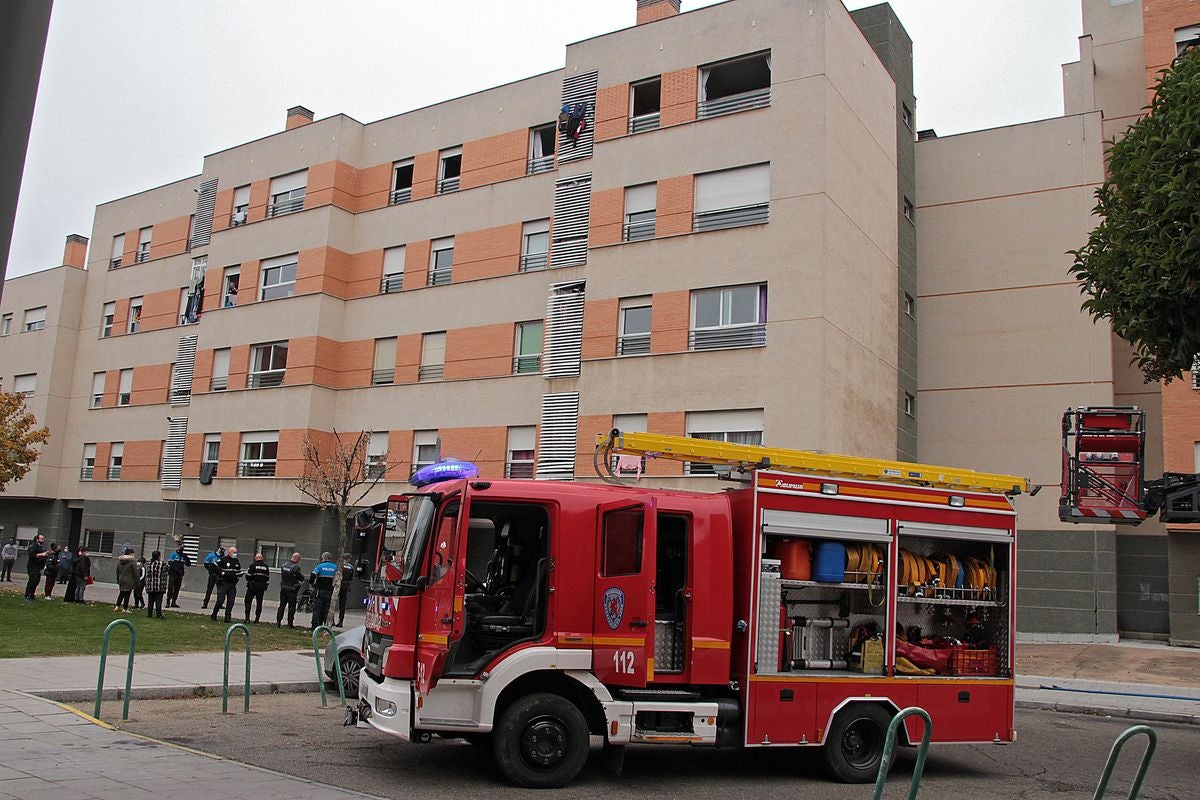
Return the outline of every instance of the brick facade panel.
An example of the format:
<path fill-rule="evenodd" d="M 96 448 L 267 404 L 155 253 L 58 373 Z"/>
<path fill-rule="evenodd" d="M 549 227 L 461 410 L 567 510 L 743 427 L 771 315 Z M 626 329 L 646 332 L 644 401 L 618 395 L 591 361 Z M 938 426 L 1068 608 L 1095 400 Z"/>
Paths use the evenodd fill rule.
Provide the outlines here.
<path fill-rule="evenodd" d="M 680 12 L 678 6 L 670 0 L 661 0 L 658 3 L 642 6 L 637 9 L 636 24 L 640 25 L 666 18 L 678 15 Z"/>
<path fill-rule="evenodd" d="M 389 203 L 392 175 L 392 162 L 372 166 L 358 171 L 356 189 L 357 199 L 354 211 L 361 212 L 386 207 Z"/>
<path fill-rule="evenodd" d="M 606 415 L 580 415 L 578 420 L 575 471 L 576 477 L 595 477 L 594 453 L 597 434 L 608 433 L 613 428 L 613 419 L 612 414 Z"/>
<path fill-rule="evenodd" d="M 1150 88 L 1156 83 L 1159 71 L 1170 66 L 1175 57 L 1174 31 L 1178 28 L 1200 24 L 1200 7 L 1192 0 L 1155 0 L 1142 4 L 1145 59 L 1146 67 L 1147 105 L 1153 100 L 1153 92 Z"/>
<path fill-rule="evenodd" d="M 111 446 L 109 442 L 97 442 L 95 452 L 95 463 L 93 473 L 93 480 L 107 480 L 109 462 L 111 451 Z"/>
<path fill-rule="evenodd" d="M 239 284 L 236 305 L 244 305 L 257 299 L 260 274 L 261 260 L 252 260 L 241 263 L 239 273 Z"/>
<path fill-rule="evenodd" d="M 514 326 L 508 323 L 447 330 L 444 374 L 445 380 L 453 380 L 511 375 L 514 343 Z"/>
<path fill-rule="evenodd" d="M 102 400 L 102 407 L 113 407 L 117 405 L 117 398 L 119 387 L 119 381 L 120 369 L 115 370 L 109 370 L 105 372 L 103 399 Z"/>
<path fill-rule="evenodd" d="M 1195 448 L 1200 439 L 1200 391 L 1192 389 L 1191 373 L 1184 373 L 1183 378 L 1162 386 L 1163 471 L 1190 473 L 1198 471 L 1195 455 Z"/>
<path fill-rule="evenodd" d="M 214 358 L 214 351 L 210 349 L 197 350 L 193 374 L 192 393 L 206 392 L 210 390 Z"/>
<path fill-rule="evenodd" d="M 266 218 L 267 207 L 269 202 L 270 184 L 269 178 L 253 182 L 250 186 L 250 195 L 249 206 L 247 210 L 247 223 L 260 221 Z"/>
<path fill-rule="evenodd" d="M 123 335 L 127 331 L 130 305 L 130 298 L 120 298 L 115 301 L 114 306 L 114 319 L 112 327 L 112 336 Z"/>
<path fill-rule="evenodd" d="M 214 233 L 231 227 L 230 222 L 232 213 L 233 203 L 234 189 L 218 191 L 215 199 L 214 216 L 212 230 Z"/>
<path fill-rule="evenodd" d="M 456 282 L 514 274 L 519 271 L 522 224 L 513 224 L 458 234 L 455 239 L 453 278 Z"/>
<path fill-rule="evenodd" d="M 688 348 L 688 333 L 690 321 L 690 292 L 686 291 L 654 293 L 652 300 L 651 352 L 655 354 L 685 352 Z"/>
<path fill-rule="evenodd" d="M 241 453 L 241 434 L 237 431 L 226 431 L 221 433 L 218 464 L 218 476 L 225 478 L 237 476 L 237 466 Z"/>
<path fill-rule="evenodd" d="M 185 479 L 198 479 L 200 466 L 203 456 L 203 452 L 205 433 L 190 433 L 185 435 L 182 474 Z"/>
<path fill-rule="evenodd" d="M 404 286 L 408 289 L 420 288 L 426 285 L 431 254 L 431 240 L 420 241 L 408 243 L 405 251 L 404 278 Z"/>
<path fill-rule="evenodd" d="M 597 142 L 618 137 L 626 134 L 628 127 L 629 84 L 619 84 L 614 86 L 606 87 L 599 89 L 596 96 L 595 123 L 594 137 Z"/>
<path fill-rule="evenodd" d="M 344 298 L 351 299 L 372 296 L 380 293 L 383 272 L 384 252 L 383 248 L 350 254 L 345 277 Z"/>
<path fill-rule="evenodd" d="M 393 381 L 397 384 L 417 383 L 421 356 L 422 334 L 411 334 L 397 337 L 395 376 Z"/>
<path fill-rule="evenodd" d="M 250 349 L 249 345 L 238 345 L 230 348 L 230 357 L 228 383 L 228 389 L 245 389 L 249 365 Z"/>
<path fill-rule="evenodd" d="M 682 411 L 672 411 L 670 412 L 651 412 L 647 414 L 647 431 L 655 433 L 682 436 L 686 434 L 686 413 Z M 683 462 L 674 461 L 663 459 L 647 459 L 646 474 L 653 476 L 679 476 L 683 474 Z"/>
<path fill-rule="evenodd" d="M 121 481 L 154 481 L 159 479 L 159 466 L 162 449 L 162 444 L 160 440 L 141 440 L 137 441 L 126 441 L 124 445 Z"/>
<path fill-rule="evenodd" d="M 689 67 L 684 69 L 662 74 L 661 80 L 660 124 L 662 127 L 694 121 L 696 117 L 696 108 L 698 85 L 698 72 L 696 67 Z"/>
<path fill-rule="evenodd" d="M 616 340 L 618 329 L 619 301 L 615 298 L 601 300 L 587 301 L 585 303 L 582 345 L 582 358 L 586 360 L 615 357 L 616 351 Z"/>
<path fill-rule="evenodd" d="M 412 473 L 413 430 L 391 430 L 388 437 L 388 457 L 389 469 L 387 474 L 389 480 L 406 480 Z"/>
<path fill-rule="evenodd" d="M 190 225 L 190 216 L 183 216 L 154 224 L 151 241 L 150 258 L 155 259 L 162 258 L 187 252 L 188 248 L 188 237 Z M 133 238 L 136 245 L 137 234 L 135 233 Z"/>
<path fill-rule="evenodd" d="M 507 451 L 507 428 L 502 426 L 451 428 L 438 431 L 442 442 L 441 453 L 443 458 L 450 457 L 474 463 L 478 466 L 482 478 L 503 478 Z"/>
<path fill-rule="evenodd" d="M 436 192 L 436 184 L 438 165 L 438 151 L 417 154 L 414 158 L 413 183 L 411 196 L 413 200 L 421 199 L 434 196 Z"/>
<path fill-rule="evenodd" d="M 142 405 L 166 403 L 168 400 L 172 369 L 170 364 L 157 364 L 133 367 L 133 376 L 131 398 L 131 405 Z"/>
<path fill-rule="evenodd" d="M 337 373 L 335 387 L 340 388 L 353 388 L 370 386 L 374 362 L 374 339 L 348 341 L 339 343 L 330 342 L 337 346 L 335 362 L 328 365 L 329 371 Z"/>
<path fill-rule="evenodd" d="M 460 186 L 464 189 L 521 177 L 525 174 L 530 134 L 526 128 L 476 140 L 465 142 L 463 146 L 462 167 Z"/>
<path fill-rule="evenodd" d="M 687 175 L 662 179 L 657 183 L 655 235 L 659 237 L 690 233 L 692 229 L 692 222 L 694 207 L 694 176 Z"/>
<path fill-rule="evenodd" d="M 622 226 L 624 210 L 624 187 L 593 191 L 591 200 L 589 244 L 594 247 L 622 242 Z"/>
<path fill-rule="evenodd" d="M 180 292 L 178 288 L 144 295 L 142 310 L 140 318 L 140 331 L 161 330 L 178 326 L 179 316 Z"/>

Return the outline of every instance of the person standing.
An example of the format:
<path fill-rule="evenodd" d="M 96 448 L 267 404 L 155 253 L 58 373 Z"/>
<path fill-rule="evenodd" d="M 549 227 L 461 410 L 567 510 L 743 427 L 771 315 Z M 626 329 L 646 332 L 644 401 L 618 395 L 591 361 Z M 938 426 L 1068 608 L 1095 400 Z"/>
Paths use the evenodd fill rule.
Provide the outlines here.
<path fill-rule="evenodd" d="M 28 549 L 27 554 L 28 558 L 27 567 L 28 578 L 25 593 L 25 601 L 30 602 L 35 601 L 38 587 L 41 582 L 42 573 L 45 566 L 48 552 L 45 542 L 45 536 L 39 533 L 35 537 Z"/>
<path fill-rule="evenodd" d="M 237 547 L 230 547 L 216 563 L 217 576 L 216 587 L 217 599 L 211 615 L 211 620 L 216 621 L 219 612 L 224 608 L 226 624 L 231 621 L 231 616 L 237 593 L 237 583 L 242 571 L 242 567 L 237 557 Z"/>
<path fill-rule="evenodd" d="M 168 572 L 167 607 L 178 608 L 178 598 L 187 567 L 191 565 L 191 558 L 186 554 L 182 545 L 179 545 L 168 558 L 167 568 Z"/>
<path fill-rule="evenodd" d="M 86 588 L 92 581 L 89 549 L 85 546 L 80 546 L 73 561 L 72 573 L 76 581 L 74 601 L 82 604 L 85 600 L 85 594 Z"/>
<path fill-rule="evenodd" d="M 217 568 L 217 564 L 225 554 L 225 549 L 219 546 L 203 558 L 203 565 L 208 573 L 208 580 L 205 595 L 202 606 L 203 609 L 208 608 L 211 597 L 219 577 Z"/>
<path fill-rule="evenodd" d="M 137 566 L 137 580 L 134 591 L 134 608 L 142 608 L 146 606 L 144 595 L 146 583 L 145 572 L 145 568 L 146 562 L 144 557 L 138 559 Z"/>
<path fill-rule="evenodd" d="M 315 629 L 324 624 L 329 613 L 331 604 L 334 578 L 338 569 L 329 552 L 322 552 L 321 557 L 321 562 L 317 564 L 308 579 L 310 584 L 314 584 L 316 588 L 316 597 L 314 604 L 311 628 Z"/>
<path fill-rule="evenodd" d="M 137 584 L 137 562 L 132 547 L 126 547 L 123 554 L 118 558 L 116 569 L 116 578 L 119 590 L 114 610 L 128 613 L 130 600 Z"/>
<path fill-rule="evenodd" d="M 0 581 L 9 582 L 13 582 L 11 577 L 15 562 L 18 556 L 18 546 L 17 539 L 13 538 L 10 542 L 6 543 L 0 551 L 0 558 L 2 558 L 2 568 L 0 568 Z"/>
<path fill-rule="evenodd" d="M 247 581 L 245 600 L 245 621 L 249 623 L 252 603 L 257 602 L 254 620 L 257 624 L 260 620 L 264 595 L 269 583 L 270 570 L 261 552 L 256 552 L 252 564 L 246 569 Z"/>
<path fill-rule="evenodd" d="M 168 587 L 169 572 L 166 565 L 161 559 L 161 551 L 153 551 L 150 562 L 146 563 L 145 574 L 145 584 L 148 597 L 147 608 L 147 618 L 156 617 L 162 619 L 163 597 Z"/>
<path fill-rule="evenodd" d="M 64 549 L 69 557 L 65 559 L 60 559 L 60 568 L 59 573 L 60 577 L 64 579 L 66 585 L 64 593 L 64 602 L 75 602 L 76 598 L 78 583 L 79 579 L 75 571 L 75 566 L 79 558 L 79 548 L 72 552 L 69 547 Z"/>
<path fill-rule="evenodd" d="M 45 588 L 44 599 L 52 599 L 52 594 L 59 572 L 59 566 L 61 553 L 58 543 L 53 543 L 47 556 L 44 570 L 46 578 Z"/>
<path fill-rule="evenodd" d="M 289 561 L 282 565 L 280 569 L 280 587 L 279 606 L 277 612 L 277 627 L 280 627 L 286 610 L 289 629 L 294 627 L 294 619 L 297 603 L 297 597 L 299 590 L 305 579 L 300 567 L 301 555 L 297 553 L 293 553 Z"/>
<path fill-rule="evenodd" d="M 349 555 L 347 555 L 344 560 L 342 566 L 342 579 L 338 594 L 338 618 L 337 627 L 344 627 L 344 620 L 349 596 L 352 585 L 352 581 L 354 574 L 354 568 Z"/>

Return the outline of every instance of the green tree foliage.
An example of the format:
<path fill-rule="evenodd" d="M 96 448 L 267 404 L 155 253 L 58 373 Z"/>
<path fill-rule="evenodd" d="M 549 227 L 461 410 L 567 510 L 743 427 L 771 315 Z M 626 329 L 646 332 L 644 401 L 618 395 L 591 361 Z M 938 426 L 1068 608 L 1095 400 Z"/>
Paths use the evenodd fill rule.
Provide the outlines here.
<path fill-rule="evenodd" d="M 27 410 L 22 395 L 0 392 L 0 492 L 9 484 L 23 478 L 40 455 L 37 445 L 44 444 L 51 435 L 47 427 L 37 428 L 37 418 Z"/>
<path fill-rule="evenodd" d="M 1135 362 L 1147 381 L 1170 381 L 1192 367 L 1194 357 L 1200 353 L 1200 48 L 1193 47 L 1179 57 L 1171 69 L 1161 72 L 1149 113 L 1131 126 L 1123 138 L 1111 145 L 1108 178 L 1096 193 L 1098 201 L 1093 213 L 1103 218 L 1083 247 L 1070 253 L 1076 258 L 1070 270 L 1081 283 L 1081 292 L 1087 296 L 1081 307 L 1096 320 L 1108 319 L 1116 333 L 1133 346 Z"/>

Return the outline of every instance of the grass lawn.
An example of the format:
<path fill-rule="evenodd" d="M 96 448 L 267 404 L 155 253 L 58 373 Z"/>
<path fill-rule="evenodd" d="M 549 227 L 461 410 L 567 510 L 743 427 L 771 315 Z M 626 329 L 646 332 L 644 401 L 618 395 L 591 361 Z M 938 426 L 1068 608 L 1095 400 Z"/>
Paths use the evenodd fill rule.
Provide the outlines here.
<path fill-rule="evenodd" d="M 6 587 L 0 590 L 0 629 L 7 633 L 0 641 L 0 658 L 90 655 L 99 655 L 104 628 L 115 618 L 129 619 L 137 629 L 137 653 L 174 653 L 223 650 L 227 626 L 223 623 L 213 623 L 208 616 L 165 610 L 163 619 L 147 619 L 143 608 L 126 614 L 114 613 L 112 606 L 104 603 L 65 603 L 59 599 L 29 603 L 23 601 L 23 584 L 16 590 Z M 311 634 L 305 631 L 274 628 L 273 617 L 271 623 L 250 624 L 253 651 L 312 649 Z M 122 625 L 110 635 L 110 654 L 127 652 L 129 632 Z M 239 653 L 244 646 L 242 634 L 238 632 L 231 641 L 232 650 Z M 321 636 L 322 649 L 328 640 Z"/>

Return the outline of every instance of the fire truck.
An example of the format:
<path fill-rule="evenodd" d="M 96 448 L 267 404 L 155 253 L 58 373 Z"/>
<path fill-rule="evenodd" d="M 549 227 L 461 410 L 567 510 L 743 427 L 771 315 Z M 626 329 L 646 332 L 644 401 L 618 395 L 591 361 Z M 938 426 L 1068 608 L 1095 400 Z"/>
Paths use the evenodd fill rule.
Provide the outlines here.
<path fill-rule="evenodd" d="M 619 770 L 626 745 L 636 744 L 708 747 L 818 747 L 832 776 L 848 783 L 874 780 L 882 759 L 886 728 L 899 709 L 919 705 L 931 715 L 934 743 L 1005 743 L 1014 741 L 1014 658 L 1016 521 L 1012 497 L 1030 489 L 1026 479 L 967 470 L 614 430 L 598 438 L 596 463 L 614 484 L 482 479 L 471 464 L 449 461 L 415 473 L 413 490 L 377 509 L 379 569 L 370 587 L 359 701 L 351 720 L 407 741 L 426 742 L 435 734 L 489 747 L 506 778 L 533 789 L 563 786 L 578 774 L 589 756 L 590 736 L 603 737 L 605 766 Z M 612 465 L 637 472 L 646 457 L 685 461 L 687 474 L 723 474 L 732 488 L 712 493 L 631 486 Z M 918 742 L 923 726 L 913 717 L 900 727 L 902 744 Z"/>

